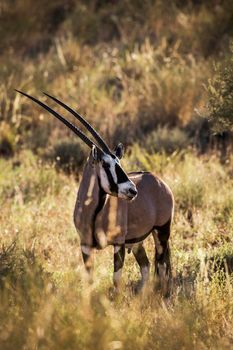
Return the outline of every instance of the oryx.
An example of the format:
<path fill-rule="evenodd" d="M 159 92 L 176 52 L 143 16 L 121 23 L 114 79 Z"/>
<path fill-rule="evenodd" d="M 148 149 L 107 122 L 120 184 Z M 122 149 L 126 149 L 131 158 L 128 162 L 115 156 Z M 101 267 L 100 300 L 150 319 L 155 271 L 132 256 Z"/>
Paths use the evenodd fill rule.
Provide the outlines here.
<path fill-rule="evenodd" d="M 85 142 L 92 149 L 85 166 L 79 188 L 74 213 L 74 220 L 75 226 L 80 236 L 82 254 L 85 266 L 88 272 L 92 272 L 92 256 L 94 248 L 103 248 L 108 245 L 114 245 L 114 272 L 113 279 L 115 288 L 119 288 L 125 254 L 125 248 L 130 247 L 136 260 L 140 267 L 141 275 L 140 288 L 149 279 L 149 262 L 143 244 L 144 239 L 152 232 L 155 244 L 155 272 L 166 294 L 171 275 L 170 254 L 168 239 L 170 235 L 170 230 L 173 213 L 174 202 L 171 190 L 161 179 L 149 172 L 138 171 L 126 174 L 121 165 L 120 160 L 123 155 L 123 147 L 120 143 L 113 152 L 95 129 L 78 113 L 53 96 L 44 94 L 74 115 L 94 137 L 96 143 L 89 139 L 82 131 L 44 103 L 33 97 L 17 90 L 19 92 L 44 108 L 62 122 Z"/>

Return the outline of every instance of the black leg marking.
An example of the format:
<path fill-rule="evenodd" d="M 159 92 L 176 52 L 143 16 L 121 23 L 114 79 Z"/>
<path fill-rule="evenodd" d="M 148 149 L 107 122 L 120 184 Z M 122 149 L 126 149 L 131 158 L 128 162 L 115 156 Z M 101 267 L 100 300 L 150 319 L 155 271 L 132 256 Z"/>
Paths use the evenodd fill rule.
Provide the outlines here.
<path fill-rule="evenodd" d="M 133 254 L 140 268 L 141 276 L 141 280 L 138 285 L 137 291 L 140 291 L 143 287 L 145 283 L 149 278 L 150 264 L 145 250 L 142 244 L 140 244 L 132 248 Z"/>
<path fill-rule="evenodd" d="M 170 236 L 171 221 L 169 220 L 166 224 L 160 227 L 156 227 L 157 233 L 155 230 L 153 233 L 155 244 L 155 274 L 159 280 L 159 284 L 162 289 L 164 296 L 168 296 L 170 294 L 171 274 L 170 250 L 168 241 Z"/>
<path fill-rule="evenodd" d="M 145 250 L 142 244 L 139 245 L 133 248 L 133 253 L 136 260 L 140 267 L 147 266 L 150 264 Z"/>
<path fill-rule="evenodd" d="M 118 288 L 119 288 L 122 271 L 124 263 L 125 253 L 125 246 L 123 245 L 121 246 L 114 246 L 114 269 L 113 282 L 115 287 Z"/>

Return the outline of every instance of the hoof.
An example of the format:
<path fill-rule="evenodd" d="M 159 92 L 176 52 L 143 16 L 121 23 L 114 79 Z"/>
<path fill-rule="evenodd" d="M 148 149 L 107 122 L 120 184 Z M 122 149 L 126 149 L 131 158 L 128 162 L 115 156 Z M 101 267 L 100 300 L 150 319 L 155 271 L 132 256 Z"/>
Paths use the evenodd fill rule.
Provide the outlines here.
<path fill-rule="evenodd" d="M 145 288 L 145 283 L 143 283 L 140 279 L 138 282 L 137 281 L 133 287 L 133 291 L 135 295 L 137 295 L 141 293 L 142 293 Z"/>
<path fill-rule="evenodd" d="M 114 286 L 112 287 L 110 287 L 108 292 L 109 296 L 109 299 L 112 301 L 116 299 L 120 294 L 120 288 L 118 288 Z"/>

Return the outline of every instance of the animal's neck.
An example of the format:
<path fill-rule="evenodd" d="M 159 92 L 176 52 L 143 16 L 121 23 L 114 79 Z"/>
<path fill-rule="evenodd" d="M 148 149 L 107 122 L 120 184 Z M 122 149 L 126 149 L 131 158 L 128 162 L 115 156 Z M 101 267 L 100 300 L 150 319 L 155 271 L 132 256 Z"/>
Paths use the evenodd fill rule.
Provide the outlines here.
<path fill-rule="evenodd" d="M 102 188 L 98 176 L 97 172 L 94 166 L 93 166 L 89 160 L 85 167 L 79 189 L 78 196 L 77 204 L 75 212 L 78 229 L 87 237 L 88 236 L 94 246 L 97 244 L 94 237 L 94 229 L 95 221 L 96 217 L 103 207 L 105 203 L 106 198 L 106 194 Z M 86 233 L 89 232 L 89 234 Z"/>
<path fill-rule="evenodd" d="M 94 225 L 96 217 L 103 207 L 105 203 L 107 195 L 106 193 L 101 186 L 100 180 L 97 176 L 98 184 L 98 188 L 99 186 L 98 190 L 99 194 L 98 199 L 98 203 L 95 209 L 93 217 L 93 232 L 94 230 Z"/>

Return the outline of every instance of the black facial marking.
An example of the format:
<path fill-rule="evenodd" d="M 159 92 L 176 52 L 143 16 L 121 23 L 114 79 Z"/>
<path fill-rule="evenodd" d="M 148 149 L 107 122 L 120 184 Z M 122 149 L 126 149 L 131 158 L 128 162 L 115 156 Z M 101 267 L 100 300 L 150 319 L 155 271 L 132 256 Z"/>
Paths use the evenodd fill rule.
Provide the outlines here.
<path fill-rule="evenodd" d="M 106 162 L 103 162 L 102 165 L 104 169 L 110 168 L 110 164 Z"/>
<path fill-rule="evenodd" d="M 128 178 L 126 174 L 125 173 L 118 164 L 115 164 L 115 169 L 117 177 L 117 180 L 118 184 L 123 183 L 128 181 Z"/>
<path fill-rule="evenodd" d="M 107 175 L 110 187 L 111 194 L 112 193 L 113 193 L 117 194 L 118 192 L 118 187 L 116 183 L 114 181 L 113 177 L 109 168 L 104 168 L 106 175 Z"/>

